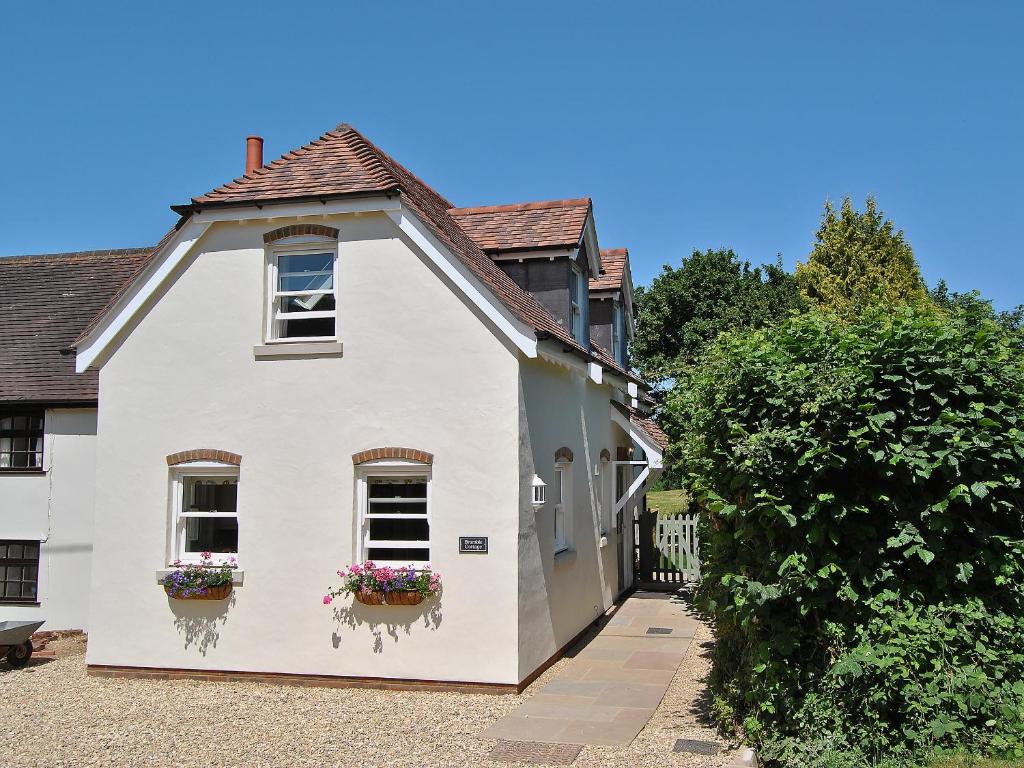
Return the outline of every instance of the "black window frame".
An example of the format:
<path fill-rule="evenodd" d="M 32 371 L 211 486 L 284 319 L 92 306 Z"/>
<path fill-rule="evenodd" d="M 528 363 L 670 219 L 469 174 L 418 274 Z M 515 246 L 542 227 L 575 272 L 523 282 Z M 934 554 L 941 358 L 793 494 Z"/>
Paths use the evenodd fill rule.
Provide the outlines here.
<path fill-rule="evenodd" d="M 44 473 L 45 429 L 45 409 L 20 407 L 0 406 L 0 442 L 4 438 L 19 438 L 23 437 L 34 438 L 38 439 L 38 450 L 29 452 L 16 451 L 12 450 L 8 452 L 0 450 L 0 453 L 6 453 L 13 457 L 17 453 L 34 454 L 38 456 L 38 464 L 31 466 L 0 466 L 0 473 Z M 26 417 L 38 419 L 38 429 L 3 429 L 2 420 L 9 417 L 11 418 Z"/>
<path fill-rule="evenodd" d="M 41 542 L 36 540 L 0 539 L 0 547 L 2 547 L 2 557 L 0 557 L 0 604 L 20 604 L 39 605 L 39 568 L 41 557 Z M 6 567 L 22 567 L 35 565 L 35 595 L 28 597 L 21 596 L 15 597 L 10 597 L 6 595 L 8 581 L 15 581 L 6 579 Z M 30 545 L 35 547 L 36 558 L 7 558 L 9 545 Z M 18 583 L 29 583 L 24 579 L 17 579 Z"/>

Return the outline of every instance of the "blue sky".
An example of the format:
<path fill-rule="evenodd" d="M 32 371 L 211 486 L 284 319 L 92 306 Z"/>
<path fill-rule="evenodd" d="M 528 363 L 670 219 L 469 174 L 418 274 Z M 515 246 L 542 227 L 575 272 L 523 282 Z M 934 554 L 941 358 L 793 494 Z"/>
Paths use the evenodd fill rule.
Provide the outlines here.
<path fill-rule="evenodd" d="M 638 283 L 695 249 L 728 246 L 756 264 L 782 255 L 787 267 L 807 256 L 825 199 L 872 194 L 911 241 L 929 284 L 944 276 L 955 290 L 979 289 L 1004 309 L 1023 302 L 1024 254 L 1020 224 L 1024 219 L 1024 3 L 892 2 L 825 3 L 815 2 L 517 3 L 4 3 L 1 12 L 4 109 L 0 132 L 5 158 L 0 189 L 0 254 L 12 254 L 149 245 L 175 221 L 168 207 L 241 174 L 246 134 L 264 135 L 268 160 L 344 121 L 352 123 L 459 206 L 591 195 L 603 247 L 629 246 Z"/>

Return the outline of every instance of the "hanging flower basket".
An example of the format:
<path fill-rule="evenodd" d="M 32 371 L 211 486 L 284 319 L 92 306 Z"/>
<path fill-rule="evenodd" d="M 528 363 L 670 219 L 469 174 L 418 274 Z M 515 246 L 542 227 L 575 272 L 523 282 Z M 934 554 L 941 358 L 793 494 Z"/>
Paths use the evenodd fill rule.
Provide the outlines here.
<path fill-rule="evenodd" d="M 418 569 L 412 565 L 400 568 L 379 567 L 370 561 L 360 564 L 354 564 L 337 572 L 343 581 L 340 587 L 330 590 L 323 598 L 323 604 L 330 605 L 335 597 L 352 594 L 357 602 L 368 605 L 417 605 L 426 598 L 436 596 L 441 588 L 440 576 L 432 571 L 428 565 Z"/>
<path fill-rule="evenodd" d="M 222 600 L 228 598 L 232 592 L 233 588 L 232 584 L 227 584 L 201 588 L 197 591 L 177 591 L 170 587 L 165 585 L 164 589 L 167 595 L 175 599 L 184 600 Z"/>
<path fill-rule="evenodd" d="M 380 605 L 384 604 L 385 597 L 383 592 L 379 591 L 374 591 L 364 592 L 358 591 L 354 593 L 355 599 L 359 602 L 366 605 Z"/>
<path fill-rule="evenodd" d="M 204 552 L 200 563 L 182 564 L 180 560 L 174 562 L 175 569 L 162 578 L 160 583 L 169 597 L 179 600 L 223 600 L 229 597 L 233 589 L 233 569 L 236 565 L 235 558 L 231 557 L 226 563 L 215 565 L 212 560 L 212 553 Z"/>
<path fill-rule="evenodd" d="M 417 591 L 407 590 L 400 590 L 386 593 L 385 598 L 388 605 L 416 605 L 420 603 L 424 600 L 424 595 Z"/>

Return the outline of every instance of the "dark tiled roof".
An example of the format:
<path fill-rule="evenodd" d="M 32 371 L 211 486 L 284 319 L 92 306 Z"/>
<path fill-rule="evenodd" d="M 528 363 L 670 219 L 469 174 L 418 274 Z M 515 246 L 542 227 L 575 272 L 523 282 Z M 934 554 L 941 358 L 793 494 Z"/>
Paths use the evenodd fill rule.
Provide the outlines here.
<path fill-rule="evenodd" d="M 132 278 L 152 250 L 148 248 L 81 252 L 47 255 L 0 258 L 0 401 L 61 402 L 96 402 L 98 392 L 97 372 L 75 373 L 75 356 L 60 353 L 72 344 L 90 319 L 104 308 L 113 295 Z"/>
<path fill-rule="evenodd" d="M 594 291 L 621 290 L 625 270 L 628 263 L 628 249 L 621 248 L 617 249 L 600 249 L 601 272 L 599 277 L 589 279 L 589 290 Z"/>
<path fill-rule="evenodd" d="M 572 248 L 579 244 L 591 205 L 590 198 L 468 208 L 455 208 L 448 211 L 482 250 L 490 252 L 526 250 L 563 247 Z"/>
<path fill-rule="evenodd" d="M 652 438 L 657 445 L 664 451 L 668 446 L 670 442 L 670 438 L 650 416 L 634 408 L 616 403 L 615 405 L 628 414 L 630 421 L 633 425 L 638 427 Z"/>

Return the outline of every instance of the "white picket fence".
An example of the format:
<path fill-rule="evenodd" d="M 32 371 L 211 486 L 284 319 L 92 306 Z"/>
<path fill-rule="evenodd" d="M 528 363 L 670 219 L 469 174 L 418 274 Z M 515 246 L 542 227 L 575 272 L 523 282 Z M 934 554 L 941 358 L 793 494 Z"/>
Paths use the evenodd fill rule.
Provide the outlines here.
<path fill-rule="evenodd" d="M 655 581 L 700 581 L 699 543 L 697 533 L 697 515 L 681 513 L 676 515 L 666 517 L 660 516 L 655 519 L 654 538 L 658 556 L 654 568 Z"/>

